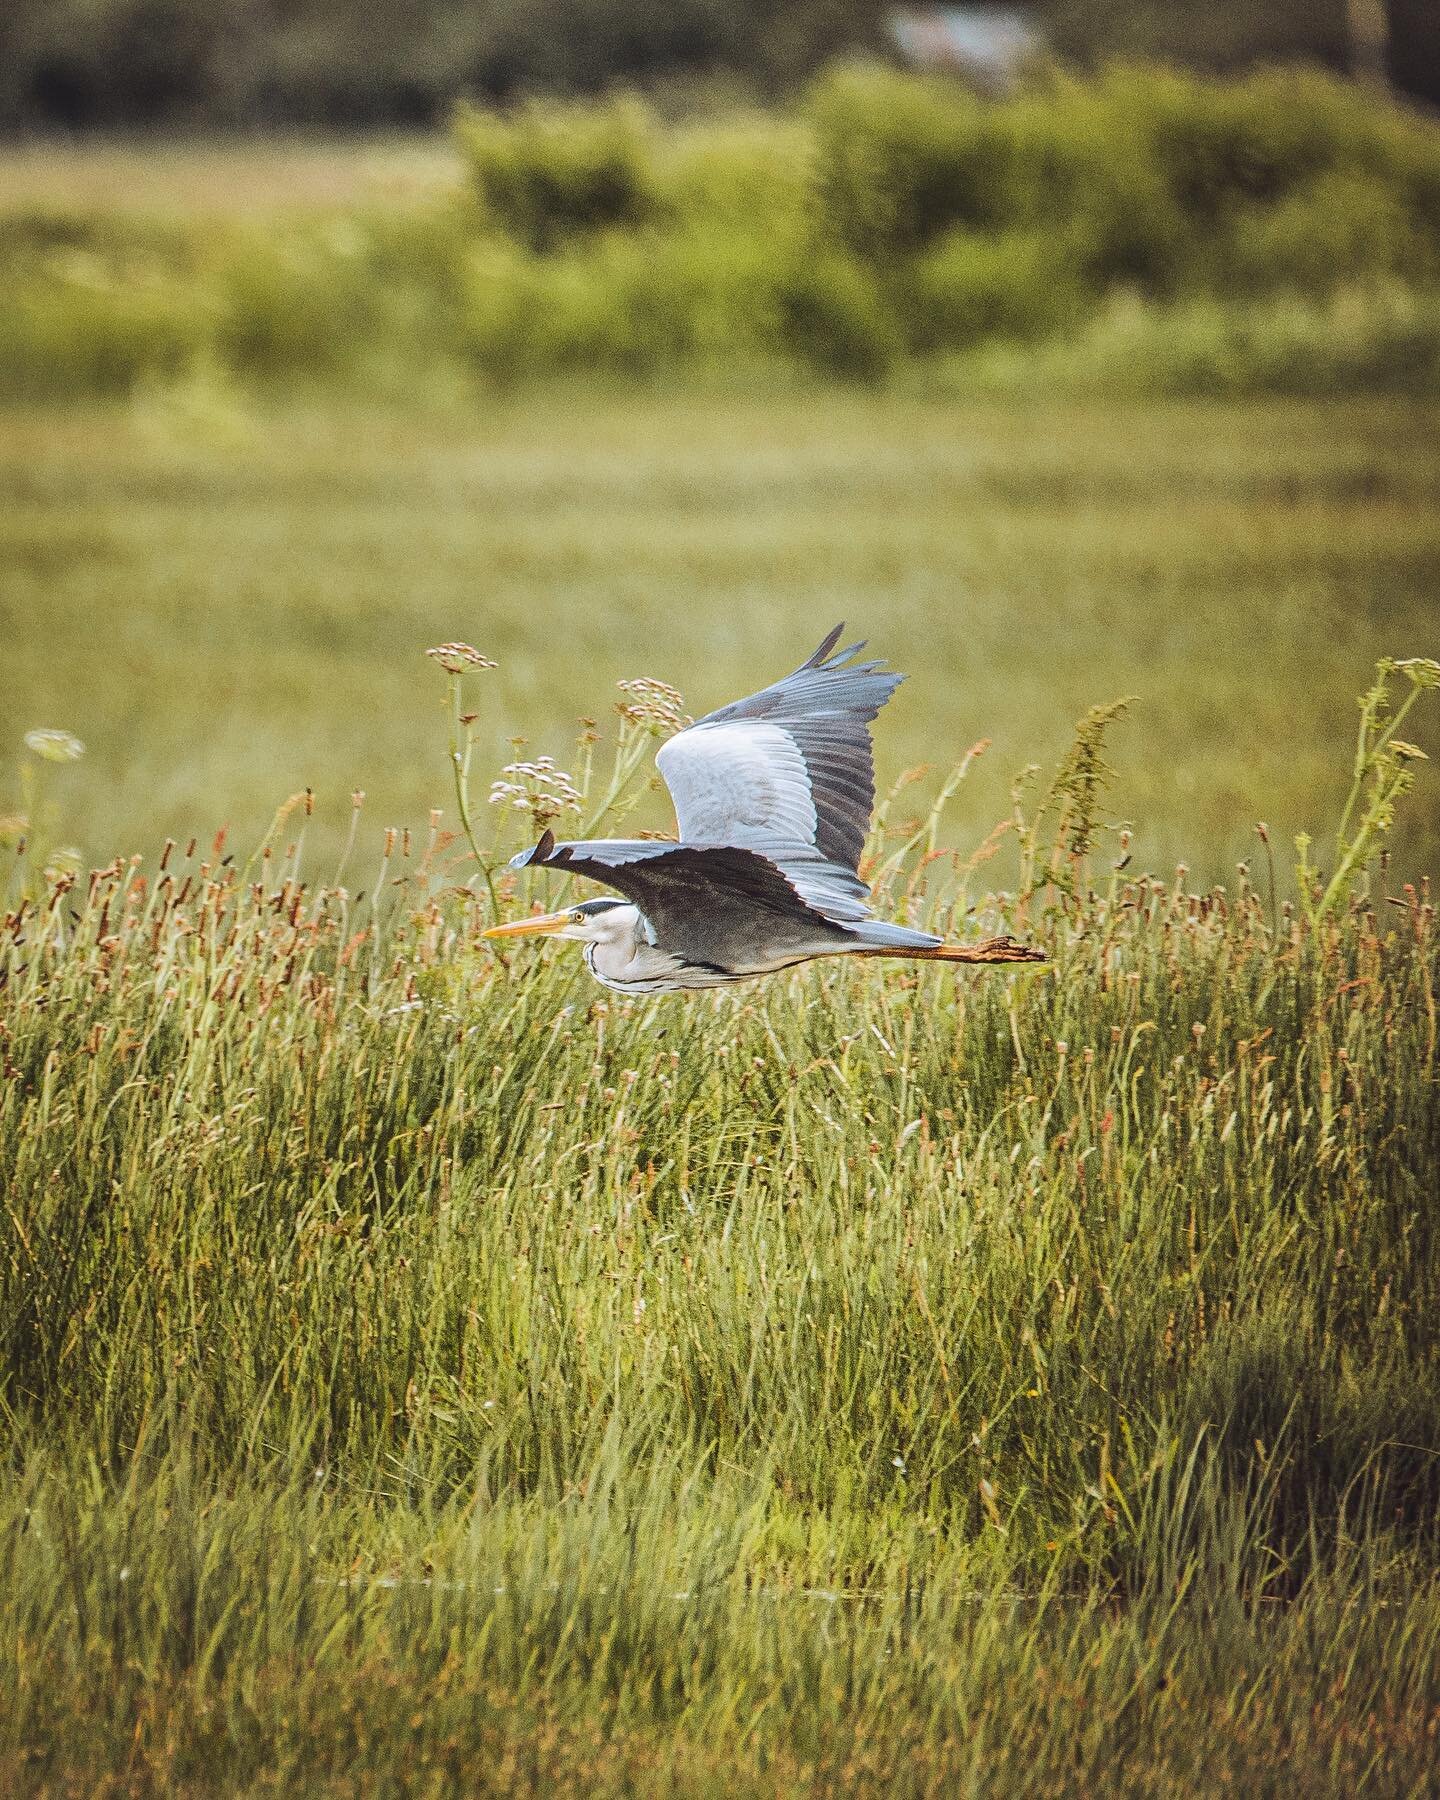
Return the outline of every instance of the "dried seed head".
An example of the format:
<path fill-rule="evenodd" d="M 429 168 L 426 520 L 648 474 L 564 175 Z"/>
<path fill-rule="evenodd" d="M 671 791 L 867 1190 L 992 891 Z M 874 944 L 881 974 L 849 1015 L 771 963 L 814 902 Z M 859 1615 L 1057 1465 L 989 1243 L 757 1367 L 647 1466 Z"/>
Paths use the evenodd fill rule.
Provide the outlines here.
<path fill-rule="evenodd" d="M 624 698 L 617 703 L 616 710 L 626 721 L 642 726 L 654 735 L 673 735 L 691 722 L 683 709 L 683 698 L 678 690 L 655 678 L 641 677 L 616 683 Z"/>
<path fill-rule="evenodd" d="M 571 776 L 558 768 L 551 757 L 541 756 L 529 761 L 517 761 L 505 766 L 492 786 L 489 798 L 490 805 L 506 805 L 528 813 L 539 830 L 565 811 L 581 811 L 582 797 Z"/>
<path fill-rule="evenodd" d="M 452 675 L 462 674 L 467 669 L 494 669 L 497 664 L 470 645 L 462 642 L 452 641 L 428 649 L 425 654 Z"/>

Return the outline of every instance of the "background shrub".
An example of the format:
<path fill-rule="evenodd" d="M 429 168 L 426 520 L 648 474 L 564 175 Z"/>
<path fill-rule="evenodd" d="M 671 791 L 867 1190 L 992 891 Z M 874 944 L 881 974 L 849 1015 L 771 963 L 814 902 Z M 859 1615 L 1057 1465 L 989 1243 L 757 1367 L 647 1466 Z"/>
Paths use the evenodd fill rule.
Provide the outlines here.
<path fill-rule="evenodd" d="M 654 173 L 656 205 L 663 217 L 717 229 L 763 235 L 770 242 L 793 237 L 814 225 L 814 141 L 801 119 L 780 115 L 757 114 L 678 129 L 660 144 Z"/>
<path fill-rule="evenodd" d="M 1197 223 L 1216 220 L 1241 204 L 1276 201 L 1346 159 L 1347 142 L 1363 134 L 1364 100 L 1329 83 L 1290 71 L 1260 73 L 1240 82 L 1204 86 L 1172 75 L 1149 71 L 1117 83 L 1113 96 L 1132 109 L 1166 182 L 1188 220 Z"/>
<path fill-rule="evenodd" d="M 548 358 L 554 358 L 558 326 L 557 303 L 566 297 L 563 286 L 548 278 L 545 266 L 533 253 L 510 241 L 494 238 L 479 245 L 468 258 L 461 280 L 460 349 L 469 362 L 485 375 L 505 381 L 544 372 Z"/>
<path fill-rule="evenodd" d="M 1366 278 L 1396 276 L 1424 280 L 1434 277 L 1436 245 L 1418 232 L 1395 186 L 1366 173 L 1329 171 L 1290 193 L 1275 206 L 1249 208 L 1237 216 L 1217 257 L 1216 287 L 1242 292 L 1294 291 L 1319 296 Z"/>
<path fill-rule="evenodd" d="M 815 138 L 818 205 L 826 226 L 839 242 L 872 262 L 882 263 L 922 248 L 951 227 L 1000 226 L 1017 212 L 1017 156 L 1009 109 L 987 104 L 950 82 L 899 75 L 880 68 L 851 68 L 823 77 L 810 96 L 804 112 Z"/>
<path fill-rule="evenodd" d="M 1059 82 L 1046 89 L 1019 96 L 1005 105 L 1011 144 L 1010 186 L 1013 203 L 1005 223 L 1062 236 L 1072 257 L 1096 286 L 1126 281 L 1157 293 L 1173 286 L 1184 255 L 1188 227 L 1138 127 L 1134 112 L 1108 83 Z"/>
<path fill-rule="evenodd" d="M 1004 101 L 986 102 L 950 83 L 854 66 L 825 74 L 796 113 L 664 128 L 636 101 L 463 114 L 456 130 L 469 180 L 454 193 L 387 210 L 365 206 L 247 225 L 0 212 L 0 263 L 16 301 L 0 328 L 0 386 L 11 393 L 112 394 L 184 371 L 197 357 L 246 380 L 450 381 L 458 363 L 505 381 L 557 372 L 641 373 L 781 356 L 828 377 L 877 380 L 906 355 L 951 354 L 1072 334 L 1102 307 L 1106 320 L 1083 339 L 1093 378 L 1134 381 L 1114 347 L 1133 329 L 1138 367 L 1189 392 L 1373 378 L 1394 385 L 1392 358 L 1440 285 L 1440 131 L 1317 75 L 1271 74 L 1207 85 L 1162 72 L 1118 68 L 1091 82 L 1053 79 Z M 1347 351 L 1303 356 L 1328 301 L 1343 295 Z M 1124 309 L 1126 292 L 1175 311 Z M 1373 332 L 1357 321 L 1372 292 Z"/>
<path fill-rule="evenodd" d="M 0 398 L 24 401 L 123 396 L 143 382 L 176 378 L 188 367 L 208 335 L 208 321 L 193 295 L 160 280 L 117 283 L 100 269 L 78 263 L 21 278 L 9 286 L 0 333 Z"/>
<path fill-rule="evenodd" d="M 0 396 L 25 400 L 123 395 L 143 381 L 172 378 L 183 371 L 213 328 L 212 310 L 195 278 L 196 247 L 178 232 L 149 222 L 123 228 L 106 217 L 43 209 L 0 215 Z"/>
<path fill-rule="evenodd" d="M 872 381 L 884 376 L 904 348 L 893 307 L 870 271 L 854 259 L 831 249 L 798 259 L 781 280 L 779 294 L 781 341 L 794 356 L 819 373 L 845 380 Z"/>
<path fill-rule="evenodd" d="M 665 230 L 637 235 L 610 233 L 558 256 L 543 258 L 507 242 L 489 242 L 477 250 L 468 269 L 465 347 L 468 360 L 487 375 L 505 381 L 551 372 L 642 373 L 747 360 L 776 351 L 781 339 L 783 269 L 756 236 L 715 231 Z"/>
<path fill-rule="evenodd" d="M 277 238 L 261 232 L 245 233 L 224 261 L 217 275 L 219 315 L 215 340 L 222 360 L 239 374 L 264 379 L 336 376 L 354 366 L 376 342 L 383 290 L 373 278 L 365 235 L 356 223 L 340 220 L 319 230 L 294 229 Z"/>
<path fill-rule="evenodd" d="M 696 228 L 667 231 L 627 242 L 623 252 L 612 239 L 605 247 L 618 303 L 629 315 L 637 343 L 638 361 L 653 366 L 669 366 L 689 362 L 711 366 L 775 348 L 778 342 L 786 268 L 783 245 L 777 250 L 754 232 Z"/>
<path fill-rule="evenodd" d="M 1388 393 L 1440 397 L 1440 294 L 1417 293 L 1399 284 L 1369 284 L 1316 299 L 1289 293 L 1234 303 L 1207 296 L 1161 305 L 1132 294 L 1115 296 L 1074 336 L 1023 349 L 999 343 L 947 366 L 941 378 L 958 392 L 1002 395 L 1099 393 L 1141 396 L 1228 397 L 1272 394 L 1306 396 Z"/>
<path fill-rule="evenodd" d="M 615 227 L 635 227 L 654 213 L 650 120 L 636 101 L 620 99 L 587 107 L 532 104 L 507 120 L 466 107 L 458 117 L 457 134 L 482 211 L 502 229 L 537 251 L 551 250 L 578 235 Z"/>
<path fill-rule="evenodd" d="M 1028 340 L 1043 337 L 1070 325 L 1084 313 L 1091 298 L 1084 290 L 1075 263 L 1062 242 L 1046 232 L 1014 230 L 990 235 L 955 229 L 915 262 L 908 298 L 909 335 L 912 346 L 918 350 L 957 349 L 992 338 Z"/>

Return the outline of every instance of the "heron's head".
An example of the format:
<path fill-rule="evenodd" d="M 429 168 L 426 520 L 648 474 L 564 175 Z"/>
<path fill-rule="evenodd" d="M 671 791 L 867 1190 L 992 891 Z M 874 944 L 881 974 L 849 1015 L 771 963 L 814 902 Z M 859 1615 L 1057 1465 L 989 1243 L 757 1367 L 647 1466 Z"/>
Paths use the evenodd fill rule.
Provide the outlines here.
<path fill-rule="evenodd" d="M 535 935 L 550 935 L 573 941 L 601 944 L 618 943 L 633 936 L 639 911 L 627 902 L 610 898 L 587 900 L 561 912 L 527 918 L 489 928 L 482 935 L 488 938 L 506 938 Z"/>

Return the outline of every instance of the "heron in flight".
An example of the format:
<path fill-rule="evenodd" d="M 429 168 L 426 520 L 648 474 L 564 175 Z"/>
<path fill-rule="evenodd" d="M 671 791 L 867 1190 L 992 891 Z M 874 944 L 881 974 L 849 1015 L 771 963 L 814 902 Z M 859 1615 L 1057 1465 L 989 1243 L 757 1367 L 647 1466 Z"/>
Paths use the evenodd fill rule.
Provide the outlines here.
<path fill-rule="evenodd" d="M 608 989 L 636 993 L 707 988 L 772 973 L 813 958 L 840 955 L 885 956 L 980 964 L 1043 961 L 1042 954 L 1002 936 L 966 946 L 873 917 L 858 869 L 875 797 L 869 725 L 903 678 L 872 661 L 854 662 L 864 643 L 835 651 L 843 626 L 837 626 L 807 661 L 784 679 L 702 718 L 664 743 L 655 760 L 674 800 L 680 841 L 606 840 L 558 843 L 548 828 L 534 848 L 512 859 L 511 867 L 548 867 L 598 880 L 624 897 L 591 899 L 556 913 L 495 926 L 483 933 L 490 939 L 546 934 L 582 943 L 590 972 Z"/>

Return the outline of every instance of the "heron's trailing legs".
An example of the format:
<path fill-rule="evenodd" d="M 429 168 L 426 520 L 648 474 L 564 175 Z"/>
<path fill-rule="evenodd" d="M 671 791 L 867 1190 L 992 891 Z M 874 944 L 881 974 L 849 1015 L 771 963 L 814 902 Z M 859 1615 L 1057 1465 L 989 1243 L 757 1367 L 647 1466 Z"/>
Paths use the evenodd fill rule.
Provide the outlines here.
<path fill-rule="evenodd" d="M 934 960 L 971 964 L 1040 963 L 1047 960 L 1043 951 L 1018 943 L 1006 934 L 972 945 L 941 944 L 933 948 L 900 949 L 880 948 L 863 950 L 857 954 L 877 956 L 899 956 L 909 959 Z"/>

